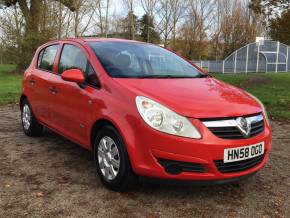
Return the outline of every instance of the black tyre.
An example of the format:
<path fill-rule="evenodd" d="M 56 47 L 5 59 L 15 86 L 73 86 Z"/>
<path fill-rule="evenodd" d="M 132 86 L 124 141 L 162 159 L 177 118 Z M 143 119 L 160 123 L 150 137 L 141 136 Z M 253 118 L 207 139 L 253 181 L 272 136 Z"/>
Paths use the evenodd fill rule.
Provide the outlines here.
<path fill-rule="evenodd" d="M 26 135 L 32 137 L 41 135 L 43 131 L 43 126 L 37 122 L 37 121 L 34 115 L 31 107 L 27 100 L 25 100 L 27 99 L 23 100 L 21 107 L 21 118 L 23 130 Z"/>
<path fill-rule="evenodd" d="M 134 174 L 132 170 L 130 162 L 126 148 L 122 139 L 120 135 L 116 129 L 111 126 L 104 126 L 98 133 L 95 140 L 94 149 L 94 159 L 96 166 L 97 172 L 104 186 L 111 190 L 115 191 L 122 192 L 126 191 L 135 186 L 137 182 L 137 178 Z"/>

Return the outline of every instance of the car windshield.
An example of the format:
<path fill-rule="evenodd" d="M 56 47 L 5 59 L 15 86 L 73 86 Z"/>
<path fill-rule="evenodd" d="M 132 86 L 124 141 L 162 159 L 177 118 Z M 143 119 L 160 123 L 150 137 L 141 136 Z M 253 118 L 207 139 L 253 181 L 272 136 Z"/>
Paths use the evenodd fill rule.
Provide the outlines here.
<path fill-rule="evenodd" d="M 118 78 L 197 78 L 206 77 L 206 75 L 199 72 L 199 70 L 177 55 L 161 47 L 149 44 L 124 42 L 90 42 L 89 44 L 95 53 L 104 68 L 111 77 Z"/>

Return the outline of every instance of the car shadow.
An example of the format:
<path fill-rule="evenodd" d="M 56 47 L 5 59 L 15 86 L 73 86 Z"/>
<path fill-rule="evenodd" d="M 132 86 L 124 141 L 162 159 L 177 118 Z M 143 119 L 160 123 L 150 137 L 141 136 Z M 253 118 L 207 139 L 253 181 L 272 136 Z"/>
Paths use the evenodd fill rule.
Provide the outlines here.
<path fill-rule="evenodd" d="M 65 156 L 65 161 L 58 167 L 62 167 L 65 169 L 70 169 L 76 173 L 78 173 L 79 178 L 81 178 L 83 172 L 92 172 L 93 176 L 90 176 L 87 181 L 88 185 L 93 187 L 97 186 L 101 186 L 100 180 L 96 174 L 95 169 L 92 153 L 89 151 L 63 137 L 47 129 L 46 129 L 42 137 L 37 139 L 41 141 L 46 141 L 48 151 L 47 154 L 50 155 L 50 159 L 60 153 Z M 171 192 L 180 195 L 191 197 L 194 195 L 204 195 L 206 192 L 208 197 L 218 196 L 227 193 L 231 195 L 236 195 L 252 184 L 258 182 L 255 180 L 259 180 L 259 176 L 254 176 L 241 181 L 230 184 L 222 185 L 199 186 L 193 185 L 188 185 L 162 184 L 140 181 L 138 185 L 135 188 L 126 194 L 135 194 L 150 195 L 154 194 L 157 198 L 158 195 L 163 196 L 165 192 Z"/>

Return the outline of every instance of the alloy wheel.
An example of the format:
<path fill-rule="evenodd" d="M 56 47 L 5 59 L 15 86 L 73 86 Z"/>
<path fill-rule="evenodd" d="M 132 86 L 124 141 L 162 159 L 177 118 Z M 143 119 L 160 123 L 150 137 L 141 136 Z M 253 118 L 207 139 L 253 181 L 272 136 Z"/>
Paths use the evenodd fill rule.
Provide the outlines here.
<path fill-rule="evenodd" d="M 30 128 L 31 122 L 31 112 L 29 107 L 26 103 L 23 107 L 22 114 L 22 120 L 24 129 L 27 130 Z"/>
<path fill-rule="evenodd" d="M 102 173 L 106 180 L 110 181 L 114 180 L 117 176 L 119 172 L 120 166 L 120 156 L 118 148 L 116 144 L 113 139 L 107 136 L 104 136 L 100 141 L 98 145 L 98 161 L 100 169 Z"/>

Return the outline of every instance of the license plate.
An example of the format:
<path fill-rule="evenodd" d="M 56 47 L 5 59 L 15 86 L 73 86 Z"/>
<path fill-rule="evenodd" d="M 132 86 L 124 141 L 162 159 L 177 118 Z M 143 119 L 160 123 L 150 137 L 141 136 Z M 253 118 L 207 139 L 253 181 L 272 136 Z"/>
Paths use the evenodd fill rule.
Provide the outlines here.
<path fill-rule="evenodd" d="M 242 147 L 234 148 L 224 149 L 224 163 L 236 162 L 238 161 L 250 159 L 264 154 L 264 142 L 263 142 L 256 144 Z"/>

